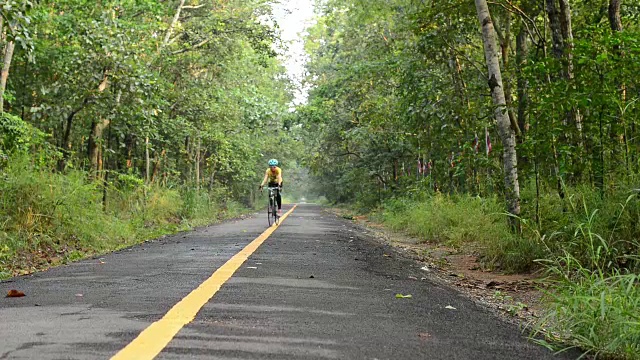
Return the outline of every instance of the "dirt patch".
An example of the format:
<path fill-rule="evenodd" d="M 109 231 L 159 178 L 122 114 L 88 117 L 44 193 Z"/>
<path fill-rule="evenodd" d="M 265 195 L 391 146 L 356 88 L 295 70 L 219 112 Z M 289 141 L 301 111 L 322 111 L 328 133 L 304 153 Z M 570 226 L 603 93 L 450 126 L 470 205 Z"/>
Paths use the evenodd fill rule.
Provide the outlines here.
<path fill-rule="evenodd" d="M 332 212 L 341 217 L 350 220 L 355 224 L 363 228 L 380 241 L 392 246 L 402 254 L 420 263 L 422 270 L 443 282 L 455 288 L 478 303 L 493 310 L 507 320 L 525 326 L 536 320 L 541 314 L 542 285 L 540 281 L 540 274 L 535 273 L 517 274 L 506 274 L 499 271 L 488 269 L 483 266 L 472 246 L 462 249 L 457 249 L 440 244 L 428 243 L 414 237 L 387 229 L 382 224 L 374 222 L 365 216 L 350 216 L 347 210 L 331 209 Z"/>

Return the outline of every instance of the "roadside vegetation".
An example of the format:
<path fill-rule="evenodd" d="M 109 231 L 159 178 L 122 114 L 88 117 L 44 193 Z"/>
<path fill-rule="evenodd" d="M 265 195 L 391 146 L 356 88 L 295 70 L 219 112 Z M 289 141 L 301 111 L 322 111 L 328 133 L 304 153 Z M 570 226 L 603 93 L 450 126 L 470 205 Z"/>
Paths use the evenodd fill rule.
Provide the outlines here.
<path fill-rule="evenodd" d="M 555 349 L 575 346 L 603 358 L 640 359 L 640 51 L 640 4 L 625 0 L 501 0 L 495 1 L 317 0 L 317 20 L 307 33 L 309 101 L 290 110 L 293 88 L 276 53 L 283 48 L 277 28 L 271 25 L 271 4 L 265 0 L 165 1 L 148 0 L 88 2 L 84 0 L 46 1 L 0 0 L 0 48 L 3 59 L 0 80 L 0 279 L 129 245 L 154 237 L 233 216 L 254 207 L 265 197 L 256 190 L 268 158 L 279 158 L 287 170 L 284 196 L 288 201 L 317 198 L 377 217 L 389 227 L 432 242 L 478 253 L 485 267 L 506 272 L 545 272 L 547 314 L 535 325 L 533 334 Z"/>
<path fill-rule="evenodd" d="M 89 2 L 82 0 L 46 1 L 0 0 L 0 47 L 3 58 L 0 104 L 0 278 L 35 271 L 49 266 L 135 244 L 143 240 L 236 216 L 262 203 L 257 188 L 269 158 L 277 157 L 286 166 L 294 163 L 299 147 L 290 124 L 292 86 L 277 55 L 283 48 L 276 26 L 271 25 L 271 7 L 267 1 L 209 1 L 205 3 L 186 1 L 113 1 Z"/>
<path fill-rule="evenodd" d="M 544 275 L 546 315 L 534 326 L 533 334 L 555 349 L 577 347 L 599 358 L 640 359 L 640 281 L 640 149 L 638 140 L 640 125 L 640 8 L 636 2 L 623 0 L 471 1 L 388 1 L 326 0 L 319 7 L 317 24 L 309 30 L 306 46 L 311 58 L 307 68 L 312 86 L 308 103 L 297 108 L 297 115 L 308 135 L 307 162 L 323 195 L 331 202 L 373 217 L 390 228 L 410 234 L 426 242 L 443 244 L 478 255 L 485 268 L 511 273 L 532 271 Z"/>
<path fill-rule="evenodd" d="M 12 156 L 9 165 L 2 171 L 3 180 L 0 184 L 0 191 L 3 195 L 0 201 L 0 218 L 3 222 L 0 234 L 0 278 L 29 273 L 59 264 L 133 245 L 148 239 L 237 216 L 248 210 L 247 206 L 239 203 L 223 193 L 215 193 L 186 188 L 178 189 L 144 185 L 143 180 L 131 177 L 116 180 L 109 185 L 110 200 L 104 205 L 102 199 L 104 190 L 101 185 L 87 179 L 85 172 L 72 170 L 63 175 L 32 167 L 27 156 Z"/>

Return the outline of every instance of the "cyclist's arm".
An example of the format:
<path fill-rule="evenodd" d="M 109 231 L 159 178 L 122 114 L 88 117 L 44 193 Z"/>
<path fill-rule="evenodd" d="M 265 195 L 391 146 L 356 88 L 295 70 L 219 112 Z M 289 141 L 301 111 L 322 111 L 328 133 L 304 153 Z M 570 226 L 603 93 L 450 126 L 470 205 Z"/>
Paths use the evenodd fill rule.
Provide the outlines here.
<path fill-rule="evenodd" d="M 265 186 L 263 185 L 267 182 L 268 176 L 266 171 L 265 174 L 260 186 L 261 188 Z"/>
<path fill-rule="evenodd" d="M 280 185 L 278 186 L 282 187 L 282 183 L 283 181 L 281 172 L 280 172 L 277 177 L 276 182 Z"/>

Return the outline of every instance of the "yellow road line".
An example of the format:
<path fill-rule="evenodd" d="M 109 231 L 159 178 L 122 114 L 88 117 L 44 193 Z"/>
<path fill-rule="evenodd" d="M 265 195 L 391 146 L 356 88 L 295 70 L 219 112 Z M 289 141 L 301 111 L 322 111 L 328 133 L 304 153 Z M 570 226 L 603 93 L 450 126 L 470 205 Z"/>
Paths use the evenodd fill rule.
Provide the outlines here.
<path fill-rule="evenodd" d="M 163 317 L 146 328 L 130 343 L 110 359 L 114 360 L 133 359 L 138 360 L 155 358 L 184 326 L 192 321 L 200 310 L 215 294 L 221 287 L 237 270 L 280 225 L 270 227 L 229 260 L 200 285 L 169 310 Z M 297 205 L 296 205 L 282 216 L 279 224 L 281 224 Z"/>

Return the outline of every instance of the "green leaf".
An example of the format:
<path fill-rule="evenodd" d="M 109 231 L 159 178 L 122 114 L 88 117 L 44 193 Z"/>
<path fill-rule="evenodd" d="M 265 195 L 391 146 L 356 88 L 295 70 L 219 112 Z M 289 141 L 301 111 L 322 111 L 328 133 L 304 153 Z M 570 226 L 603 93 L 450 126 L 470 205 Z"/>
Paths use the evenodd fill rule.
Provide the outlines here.
<path fill-rule="evenodd" d="M 398 293 L 394 296 L 397 298 L 412 298 L 412 295 L 410 294 L 405 295 Z"/>

